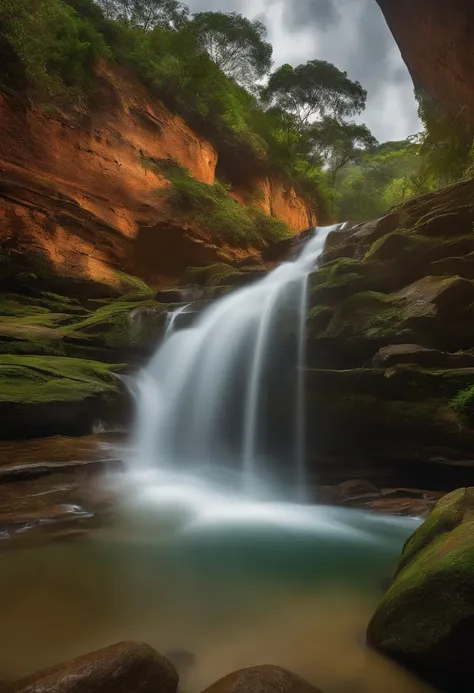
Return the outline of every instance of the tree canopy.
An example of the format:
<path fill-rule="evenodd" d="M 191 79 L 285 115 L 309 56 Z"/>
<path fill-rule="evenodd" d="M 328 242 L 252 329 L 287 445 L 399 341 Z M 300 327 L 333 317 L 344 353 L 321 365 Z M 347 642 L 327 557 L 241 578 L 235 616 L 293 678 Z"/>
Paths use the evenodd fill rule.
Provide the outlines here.
<path fill-rule="evenodd" d="M 132 26 L 141 28 L 145 31 L 149 31 L 156 26 L 178 28 L 189 18 L 189 9 L 182 3 L 178 0 L 96 0 L 105 13 L 105 15 L 111 19 L 124 22 Z"/>
<path fill-rule="evenodd" d="M 253 90 L 257 81 L 267 75 L 271 69 L 273 48 L 266 40 L 267 34 L 266 28 L 261 21 L 251 21 L 240 14 L 235 13 L 211 12 L 205 12 L 194 15 L 193 20 L 193 26 L 201 46 L 220 69 L 227 75 L 233 78 L 236 82 Z"/>
<path fill-rule="evenodd" d="M 302 131 L 315 120 L 319 120 L 326 116 L 330 116 L 335 119 L 344 119 L 360 113 L 364 110 L 367 97 L 367 93 L 358 82 L 354 82 L 349 79 L 346 73 L 326 61 L 313 60 L 296 67 L 286 64 L 281 67 L 271 75 L 267 85 L 262 91 L 262 96 L 267 105 L 273 106 L 290 115 L 299 131 Z"/>

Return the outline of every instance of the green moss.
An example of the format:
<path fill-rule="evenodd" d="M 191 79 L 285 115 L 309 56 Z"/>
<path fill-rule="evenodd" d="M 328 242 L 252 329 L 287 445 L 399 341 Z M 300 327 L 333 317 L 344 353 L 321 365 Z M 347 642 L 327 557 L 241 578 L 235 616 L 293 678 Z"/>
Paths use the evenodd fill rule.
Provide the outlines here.
<path fill-rule="evenodd" d="M 165 311 L 165 307 L 153 300 L 139 301 L 118 299 L 102 306 L 88 315 L 85 319 L 66 326 L 62 329 L 62 336 L 75 339 L 82 338 L 91 338 L 109 348 L 117 348 L 133 346 L 138 336 L 134 333 L 131 319 L 132 313 L 136 308 L 147 308 L 152 309 L 158 313 Z"/>
<path fill-rule="evenodd" d="M 41 356 L 0 355 L 0 403 L 34 404 L 57 401 L 71 402 L 81 400 L 94 395 L 113 395 L 120 391 L 120 382 L 109 366 L 102 363 L 77 359 Z"/>
<path fill-rule="evenodd" d="M 344 300 L 339 307 L 335 317 L 338 326 L 351 326 L 357 333 L 362 333 L 369 338 L 381 338 L 391 334 L 399 325 L 401 321 L 401 312 L 403 305 L 402 301 L 393 295 L 370 291 L 356 293 Z"/>
<path fill-rule="evenodd" d="M 316 338 L 321 331 L 326 329 L 334 314 L 334 308 L 326 305 L 319 305 L 309 310 L 307 318 L 308 326 L 308 334 L 310 338 Z"/>
<path fill-rule="evenodd" d="M 131 293 L 138 293 L 150 297 L 153 293 L 152 289 L 142 280 L 137 277 L 125 273 L 120 271 L 116 271 L 115 274 L 120 283 L 120 289 L 124 294 Z"/>
<path fill-rule="evenodd" d="M 290 237 L 291 233 L 289 227 L 282 221 L 266 213 L 258 207 L 252 205 L 247 208 L 247 213 L 249 216 L 254 228 L 254 232 L 260 237 L 266 241 L 278 241 Z"/>
<path fill-rule="evenodd" d="M 185 282 L 202 286 L 214 287 L 219 286 L 225 286 L 235 277 L 240 275 L 241 273 L 233 267 L 225 263 L 214 263 L 216 264 L 200 267 L 190 267 L 186 270 L 183 278 Z"/>
<path fill-rule="evenodd" d="M 459 414 L 464 415 L 470 416 L 474 415 L 474 385 L 473 385 L 459 391 L 456 396 L 452 399 L 450 404 L 453 410 Z"/>
<path fill-rule="evenodd" d="M 410 256 L 410 254 L 418 254 L 433 246 L 433 239 L 426 238 L 409 232 L 395 231 L 384 236 L 373 243 L 365 257 L 365 261 L 374 262 L 401 262 L 401 256 Z"/>
<path fill-rule="evenodd" d="M 441 652 L 451 652 L 450 637 L 455 636 L 457 625 L 474 617 L 474 603 L 471 598 L 474 585 L 474 543 L 472 539 L 474 527 L 474 489 L 460 489 L 443 498 L 436 506 L 425 522 L 406 543 L 395 579 L 381 602 L 369 627 L 369 640 L 385 651 L 400 657 L 409 657 L 411 663 L 434 669 Z"/>

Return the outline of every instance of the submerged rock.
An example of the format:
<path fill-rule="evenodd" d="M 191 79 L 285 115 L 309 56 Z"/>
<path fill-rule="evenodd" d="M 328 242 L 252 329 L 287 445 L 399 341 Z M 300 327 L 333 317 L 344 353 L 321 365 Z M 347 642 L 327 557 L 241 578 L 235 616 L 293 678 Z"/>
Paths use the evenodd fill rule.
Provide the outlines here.
<path fill-rule="evenodd" d="M 206 689 L 205 693 L 320 693 L 319 689 L 293 673 L 281 667 L 270 665 L 263 665 L 240 670 L 230 674 L 223 678 Z"/>
<path fill-rule="evenodd" d="M 94 693 L 175 693 L 178 685 L 178 675 L 172 663 L 146 644 L 132 642 L 122 642 L 104 649 L 85 655 L 32 675 L 9 688 L 10 693 Z"/>
<path fill-rule="evenodd" d="M 456 691 L 472 690 L 473 677 L 472 660 L 472 643 L 474 635 L 474 488 L 464 488 L 450 494 L 439 501 L 425 522 L 409 540 L 405 546 L 395 578 L 379 606 L 368 628 L 368 642 L 384 653 L 404 663 L 437 685 Z"/>

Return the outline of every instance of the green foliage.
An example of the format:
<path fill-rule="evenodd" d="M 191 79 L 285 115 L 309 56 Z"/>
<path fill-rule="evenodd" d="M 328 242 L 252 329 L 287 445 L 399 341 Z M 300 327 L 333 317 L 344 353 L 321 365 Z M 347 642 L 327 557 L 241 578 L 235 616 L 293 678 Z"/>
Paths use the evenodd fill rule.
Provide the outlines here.
<path fill-rule="evenodd" d="M 370 152 L 363 154 L 355 164 L 347 165 L 341 169 L 337 190 L 340 196 L 338 203 L 338 216 L 345 219 L 361 221 L 382 216 L 390 207 L 400 204 L 413 197 L 433 191 L 436 187 L 435 180 L 428 170 L 424 159 L 420 152 L 419 145 L 409 141 L 387 142 Z"/>
<path fill-rule="evenodd" d="M 209 12 L 197 13 L 193 18 L 193 27 L 201 46 L 217 66 L 226 74 L 240 84 L 251 90 L 255 89 L 256 82 L 268 74 L 271 68 L 273 48 L 266 40 L 267 32 L 265 26 L 260 21 L 251 21 L 237 13 Z"/>
<path fill-rule="evenodd" d="M 21 61 L 30 82 L 44 100 L 70 100 L 84 97 L 92 87 L 93 82 L 92 65 L 97 58 L 109 55 L 109 51 L 102 35 L 96 28 L 90 19 L 79 16 L 70 5 L 60 0 L 3 0 L 0 4 L 0 24 L 5 35 Z"/>
<path fill-rule="evenodd" d="M 177 214 L 184 213 L 194 219 L 203 230 L 207 231 L 212 238 L 223 242 L 228 241 L 242 246 L 255 245 L 260 246 L 289 236 L 291 232 L 285 224 L 266 215 L 255 206 L 245 207 L 236 202 L 222 184 L 217 182 L 213 185 L 208 185 L 200 182 L 191 177 L 184 169 L 174 166 L 168 170 L 167 176 L 172 184 L 170 189 L 160 190 L 159 194 L 166 195 L 171 206 L 175 209 Z"/>
<path fill-rule="evenodd" d="M 365 108 L 367 93 L 358 82 L 353 82 L 348 78 L 347 73 L 341 71 L 333 65 L 325 61 L 313 60 L 294 68 L 288 64 L 284 65 L 272 74 L 266 87 L 262 93 L 266 101 L 291 117 L 296 126 L 299 133 L 315 120 L 319 120 L 326 116 L 331 116 L 337 119 L 343 119 L 359 113 Z"/>
<path fill-rule="evenodd" d="M 187 21 L 189 14 L 188 8 L 178 0 L 97 0 L 105 15 L 111 19 L 116 20 L 145 31 L 151 30 L 156 26 L 160 26 L 166 28 L 176 28 L 181 26 Z"/>
<path fill-rule="evenodd" d="M 474 415 L 474 386 L 471 386 L 460 391 L 453 399 L 450 404 L 453 410 L 462 415 L 470 416 Z"/>
<path fill-rule="evenodd" d="M 439 186 L 450 184 L 473 175 L 474 171 L 474 133 L 464 121 L 462 113 L 453 114 L 440 111 L 438 107 L 418 93 L 419 109 L 419 115 L 425 126 L 425 130 L 421 137 L 420 150 L 426 161 L 426 165 Z"/>

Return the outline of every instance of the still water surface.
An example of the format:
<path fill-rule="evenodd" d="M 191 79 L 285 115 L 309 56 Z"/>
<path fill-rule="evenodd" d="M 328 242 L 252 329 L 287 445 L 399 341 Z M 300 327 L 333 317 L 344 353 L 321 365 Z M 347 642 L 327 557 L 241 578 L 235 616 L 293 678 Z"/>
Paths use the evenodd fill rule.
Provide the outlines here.
<path fill-rule="evenodd" d="M 197 516 L 176 502 L 156 512 L 124 513 L 122 521 L 83 540 L 54 542 L 42 547 L 7 551 L 0 554 L 0 678 L 10 680 L 59 661 L 125 639 L 143 640 L 176 658 L 183 692 L 198 693 L 224 674 L 242 667 L 266 663 L 289 667 L 328 693 L 419 693 L 430 690 L 392 663 L 365 648 L 365 628 L 392 572 L 404 541 L 419 524 L 417 520 L 381 516 L 349 510 L 271 504 L 230 510 L 231 506 Z"/>

